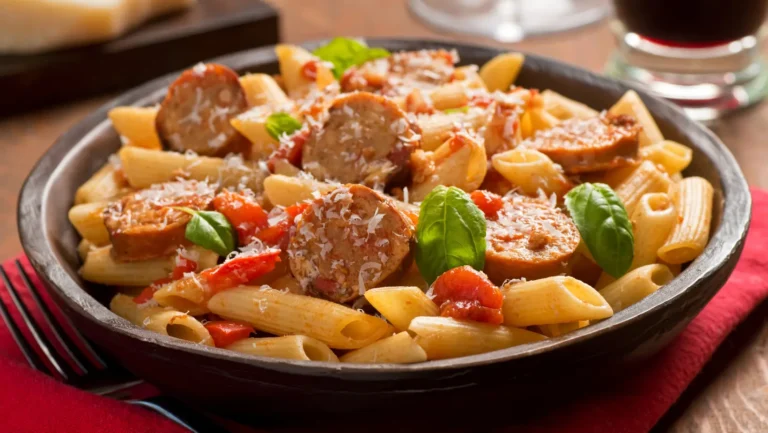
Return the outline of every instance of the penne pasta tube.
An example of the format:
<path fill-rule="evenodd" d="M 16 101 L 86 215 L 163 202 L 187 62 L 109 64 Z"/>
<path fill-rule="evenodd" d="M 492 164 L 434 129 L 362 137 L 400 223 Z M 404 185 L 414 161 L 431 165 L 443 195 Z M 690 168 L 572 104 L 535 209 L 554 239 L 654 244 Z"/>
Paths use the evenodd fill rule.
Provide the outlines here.
<path fill-rule="evenodd" d="M 524 327 L 536 325 L 558 324 L 586 320 L 600 320 L 611 316 L 613 312 L 610 306 L 595 289 L 572 277 L 566 276 L 557 276 L 514 284 L 508 284 L 502 287 L 504 298 L 502 309 L 505 324 L 511 326 Z"/>
<path fill-rule="evenodd" d="M 299 46 L 284 44 L 279 44 L 275 46 L 275 52 L 278 58 L 281 77 L 290 98 L 301 98 L 310 92 L 314 88 L 321 89 L 336 81 L 331 71 L 325 63 L 320 61 L 307 50 Z M 311 61 L 316 61 L 315 79 L 312 79 L 304 73 L 304 65 Z"/>
<path fill-rule="evenodd" d="M 264 181 L 264 193 L 272 205 L 279 206 L 289 206 L 307 200 L 313 199 L 313 192 L 317 191 L 323 193 L 333 190 L 336 186 L 309 178 L 299 177 L 291 177 L 283 175 L 274 174 L 267 177 Z"/>
<path fill-rule="evenodd" d="M 68 215 L 69 220 L 83 239 L 87 240 L 96 246 L 102 246 L 110 243 L 110 238 L 103 219 L 103 213 L 107 203 L 101 202 L 93 202 L 75 205 L 71 208 Z"/>
<path fill-rule="evenodd" d="M 682 264 L 693 260 L 702 253 L 709 239 L 713 200 L 713 187 L 707 180 L 700 177 L 690 177 L 684 179 L 677 184 L 673 195 L 675 208 L 677 212 L 677 221 L 668 238 L 658 251 L 658 257 L 665 262 L 673 264 Z"/>
<path fill-rule="evenodd" d="M 260 287 L 241 286 L 237 288 L 220 292 L 213 296 L 208 303 L 208 308 L 214 313 L 225 318 L 247 322 L 257 329 L 277 335 L 305 335 L 318 339 L 332 348 L 341 349 L 358 349 L 391 334 L 393 329 L 383 320 L 342 305 L 316 298 L 277 291 L 266 286 Z"/>
<path fill-rule="evenodd" d="M 469 96 L 466 88 L 460 82 L 453 82 L 437 88 L 430 93 L 430 98 L 435 109 L 440 110 L 463 107 L 467 105 L 469 101 Z"/>
<path fill-rule="evenodd" d="M 657 252 L 664 243 L 677 221 L 677 213 L 669 195 L 665 193 L 650 193 L 642 196 L 640 202 L 631 216 L 634 235 L 634 255 L 630 270 L 657 262 Z"/>
<path fill-rule="evenodd" d="M 667 266 L 659 264 L 653 264 L 640 267 L 628 273 L 600 290 L 600 294 L 610 305 L 614 312 L 620 311 L 638 302 L 672 280 L 674 276 Z"/>
<path fill-rule="evenodd" d="M 411 322 L 415 317 L 426 316 L 435 316 L 439 315 L 439 308 L 422 290 L 417 287 L 380 287 L 365 291 L 365 299 L 399 331 L 403 331 L 407 330 Z"/>
<path fill-rule="evenodd" d="M 153 150 L 159 150 L 163 148 L 155 126 L 155 120 L 159 109 L 156 107 L 140 107 L 124 106 L 122 107 L 115 107 L 108 112 L 108 116 L 118 134 L 127 140 L 127 145 L 140 147 Z"/>
<path fill-rule="evenodd" d="M 471 130 L 476 130 L 483 126 L 488 122 L 489 114 L 486 110 L 478 108 L 470 108 L 467 113 L 456 113 L 446 114 L 442 113 L 426 116 L 422 115 L 417 118 L 417 124 L 421 130 L 422 142 L 422 149 L 429 151 L 437 149 L 456 132 L 456 126 L 465 127 Z"/>
<path fill-rule="evenodd" d="M 429 157 L 434 164 L 434 171 L 427 176 L 416 173 L 415 177 L 426 177 L 423 181 L 413 184 L 410 193 L 411 201 L 422 201 L 437 185 L 454 186 L 468 192 L 474 191 L 480 186 L 487 172 L 487 160 L 484 146 L 465 133 L 457 133 L 432 153 Z M 427 164 L 431 171 L 431 164 Z"/>
<path fill-rule="evenodd" d="M 92 177 L 78 188 L 75 195 L 75 204 L 79 204 L 103 201 L 108 201 L 130 192 L 129 186 L 125 179 L 113 163 L 108 162 L 92 175 Z"/>
<path fill-rule="evenodd" d="M 249 73 L 240 77 L 239 81 L 246 95 L 249 107 L 265 106 L 273 110 L 284 110 L 292 105 L 292 101 L 288 97 L 277 82 L 270 75 L 261 73 Z"/>
<path fill-rule="evenodd" d="M 289 336 L 262 338 L 245 338 L 225 347 L 225 349 L 252 355 L 276 358 L 311 361 L 334 362 L 339 362 L 338 358 L 332 350 L 325 344 L 313 338 L 301 335 L 291 335 Z"/>
<path fill-rule="evenodd" d="M 508 53 L 500 54 L 483 64 L 479 71 L 479 75 L 484 82 L 488 90 L 492 92 L 498 90 L 503 91 L 507 91 L 514 82 L 518 75 L 521 69 L 525 59 L 524 55 L 520 53 L 510 52 Z"/>
<path fill-rule="evenodd" d="M 81 261 L 85 261 L 86 258 L 89 252 L 93 249 L 94 249 L 94 245 L 89 241 L 87 239 L 83 239 L 79 242 L 77 250 L 78 252 L 78 256 L 80 257 Z"/>
<path fill-rule="evenodd" d="M 566 97 L 554 91 L 548 89 L 541 92 L 541 96 L 544 102 L 544 110 L 555 117 L 561 120 L 566 120 L 571 118 L 588 119 L 596 116 L 600 113 L 590 107 L 582 103 Z"/>
<path fill-rule="evenodd" d="M 479 68 L 475 65 L 468 65 L 464 66 L 456 67 L 454 71 L 454 79 L 467 88 L 472 89 L 482 89 L 487 90 L 486 86 L 479 74 Z"/>
<path fill-rule="evenodd" d="M 629 90 L 608 110 L 610 114 L 619 115 L 621 114 L 633 116 L 638 122 L 642 128 L 639 134 L 639 144 L 641 148 L 658 142 L 664 140 L 664 138 L 656 123 L 640 97 L 634 90 Z"/>
<path fill-rule="evenodd" d="M 538 328 L 540 333 L 550 338 L 558 337 L 574 331 L 585 327 L 589 325 L 589 321 L 585 320 L 581 321 L 577 321 L 559 324 L 539 325 Z"/>
<path fill-rule="evenodd" d="M 135 325 L 157 333 L 208 346 L 213 346 L 213 341 L 207 329 L 195 318 L 185 313 L 161 307 L 136 304 L 132 297 L 122 294 L 116 294 L 110 302 L 110 308 L 113 312 L 129 321 Z"/>
<path fill-rule="evenodd" d="M 268 158 L 279 146 L 279 142 L 269 134 L 266 128 L 266 123 L 269 116 L 272 112 L 271 109 L 265 106 L 257 106 L 229 120 L 232 126 L 252 143 L 251 158 L 255 160 Z"/>
<path fill-rule="evenodd" d="M 555 126 L 560 122 L 558 118 L 549 113 L 542 108 L 535 108 L 528 111 L 530 116 L 531 130 L 530 134 L 532 135 L 537 131 L 550 129 Z"/>
<path fill-rule="evenodd" d="M 136 188 L 145 188 L 157 183 L 167 182 L 181 176 L 200 181 L 207 180 L 220 183 L 224 187 L 243 185 L 257 192 L 262 190 L 262 185 L 265 174 L 265 170 L 259 167 L 257 161 L 243 161 L 240 156 L 232 156 L 225 158 L 219 158 L 190 155 L 167 151 L 161 152 L 132 147 L 123 147 L 119 152 L 124 173 L 130 185 Z"/>
<path fill-rule="evenodd" d="M 668 175 L 657 168 L 656 165 L 649 161 L 644 161 L 641 165 L 636 168 L 627 178 L 614 188 L 615 192 L 624 205 L 628 215 L 632 215 L 635 209 L 644 195 L 650 193 L 667 193 L 672 185 Z"/>
<path fill-rule="evenodd" d="M 341 362 L 348 363 L 386 363 L 405 364 L 410 363 L 423 362 L 427 360 L 427 355 L 423 348 L 413 340 L 409 333 L 404 331 L 343 355 L 340 359 Z"/>
<path fill-rule="evenodd" d="M 539 190 L 543 191 L 546 195 L 555 194 L 560 198 L 570 189 L 572 185 L 559 168 L 544 154 L 536 150 L 523 147 L 513 149 L 493 156 L 491 160 L 493 166 L 501 175 L 527 195 L 537 195 Z"/>
<path fill-rule="evenodd" d="M 546 339 L 543 335 L 528 330 L 504 326 L 491 325 L 472 321 L 463 321 L 445 317 L 417 317 L 410 324 L 409 331 L 416 335 L 415 340 L 425 351 L 429 360 L 452 358 L 489 352 Z"/>
<path fill-rule="evenodd" d="M 669 140 L 665 140 L 647 146 L 640 149 L 639 154 L 641 159 L 650 161 L 659 166 L 663 167 L 666 172 L 671 175 L 682 172 L 691 162 L 693 157 L 693 153 L 692 149 L 684 145 Z"/>

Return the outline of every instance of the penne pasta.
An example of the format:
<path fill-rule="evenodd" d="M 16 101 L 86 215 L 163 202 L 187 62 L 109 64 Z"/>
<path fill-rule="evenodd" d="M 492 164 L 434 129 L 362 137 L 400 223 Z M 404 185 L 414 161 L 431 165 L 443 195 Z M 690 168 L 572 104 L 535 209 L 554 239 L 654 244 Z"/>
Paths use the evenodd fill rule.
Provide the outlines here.
<path fill-rule="evenodd" d="M 535 325 L 544 325 L 565 323 L 586 320 L 600 320 L 611 316 L 613 312 L 609 305 L 596 290 L 582 282 L 571 277 L 557 276 L 514 284 L 508 284 L 503 287 L 504 303 L 502 308 L 505 324 L 510 326 L 525 327 Z"/>
<path fill-rule="evenodd" d="M 477 130 L 488 122 L 489 114 L 487 110 L 476 108 L 471 108 L 465 113 L 455 113 L 447 114 L 441 113 L 428 116 L 419 116 L 416 123 L 421 130 L 422 142 L 422 149 L 429 151 L 435 150 L 439 147 L 455 133 L 457 125 L 473 130 Z"/>
<path fill-rule="evenodd" d="M 469 96 L 466 88 L 462 83 L 454 82 L 442 86 L 434 90 L 429 95 L 435 109 L 439 110 L 443 110 L 462 107 L 466 106 L 469 102 Z"/>
<path fill-rule="evenodd" d="M 245 92 L 249 107 L 265 106 L 274 111 L 283 110 L 294 105 L 277 82 L 270 75 L 261 73 L 253 73 L 242 76 L 239 80 L 242 87 Z"/>
<path fill-rule="evenodd" d="M 524 55 L 520 53 L 511 52 L 509 53 L 500 54 L 483 64 L 479 71 L 480 76 L 489 91 L 507 91 L 518 76 L 525 59 Z"/>
<path fill-rule="evenodd" d="M 306 95 L 313 89 L 321 89 L 336 81 L 331 71 L 325 63 L 317 61 L 318 59 L 305 49 L 299 46 L 284 44 L 278 44 L 275 48 L 275 52 L 278 58 L 281 76 L 288 94 L 292 98 L 300 98 Z M 314 80 L 310 78 L 303 72 L 305 63 L 315 61 L 316 68 Z"/>
<path fill-rule="evenodd" d="M 707 180 L 700 177 L 691 177 L 684 179 L 677 184 L 673 195 L 675 208 L 677 212 L 677 222 L 665 243 L 658 251 L 658 257 L 665 262 L 673 264 L 682 264 L 693 260 L 702 253 L 709 239 L 713 200 L 713 187 Z"/>
<path fill-rule="evenodd" d="M 161 307 L 136 304 L 132 297 L 117 293 L 110 302 L 110 308 L 113 312 L 129 321 L 135 325 L 157 333 L 208 346 L 213 346 L 213 341 L 208 331 L 197 319 L 185 313 Z"/>
<path fill-rule="evenodd" d="M 266 169 L 261 167 L 254 161 L 244 161 L 238 156 L 219 158 L 182 154 L 174 152 L 161 152 L 132 147 L 123 147 L 119 152 L 124 173 L 130 185 L 136 188 L 145 188 L 157 183 L 167 182 L 180 177 L 184 177 L 200 181 L 207 180 L 220 183 L 224 187 L 241 185 L 249 188 L 256 192 L 261 191 Z"/>
<path fill-rule="evenodd" d="M 677 221 L 677 213 L 669 195 L 665 193 L 650 193 L 642 196 L 639 203 L 631 217 L 634 234 L 634 255 L 630 270 L 655 263 L 658 257 L 657 252 L 664 243 Z"/>
<path fill-rule="evenodd" d="M 78 188 L 75 195 L 75 204 L 79 204 L 104 201 L 108 201 L 126 194 L 130 191 L 129 185 L 116 165 L 111 162 L 108 162 L 93 174 L 91 178 Z"/>
<path fill-rule="evenodd" d="M 140 107 L 124 106 L 114 108 L 109 111 L 108 115 L 116 131 L 127 140 L 127 145 L 140 147 L 153 150 L 159 150 L 163 148 L 155 126 L 155 121 L 158 111 L 158 107 Z"/>
<path fill-rule="evenodd" d="M 256 106 L 245 112 L 230 120 L 232 126 L 252 143 L 251 154 L 251 159 L 265 159 L 279 147 L 279 142 L 269 134 L 266 128 L 266 123 L 269 116 L 272 112 L 271 109 L 265 106 Z"/>
<path fill-rule="evenodd" d="M 487 171 L 487 160 L 484 146 L 464 133 L 459 133 L 452 137 L 427 157 L 435 164 L 433 172 L 431 164 L 427 164 L 431 172 L 428 176 L 416 172 L 415 178 L 426 177 L 420 182 L 414 182 L 410 193 L 412 201 L 422 201 L 437 185 L 455 186 L 468 192 L 474 191 L 481 185 Z"/>
<path fill-rule="evenodd" d="M 589 321 L 585 320 L 578 321 L 559 324 L 541 325 L 537 327 L 540 333 L 550 338 L 558 337 L 574 331 L 585 327 L 589 325 Z"/>
<path fill-rule="evenodd" d="M 329 362 L 339 362 L 339 358 L 336 355 L 327 345 L 313 338 L 301 335 L 291 335 L 289 336 L 262 338 L 247 338 L 239 340 L 230 345 L 226 346 L 225 349 L 247 354 L 266 357 L 297 360 Z"/>
<path fill-rule="evenodd" d="M 94 249 L 94 245 L 89 241 L 87 239 L 83 239 L 79 242 L 77 250 L 78 252 L 78 256 L 80 257 L 81 261 L 85 261 L 86 258 L 89 252 L 93 249 Z"/>
<path fill-rule="evenodd" d="M 628 215 L 632 215 L 635 209 L 644 195 L 650 193 L 667 193 L 672 185 L 668 175 L 657 168 L 656 165 L 649 161 L 645 161 L 640 165 L 630 175 L 615 188 L 616 193 L 623 203 Z"/>
<path fill-rule="evenodd" d="M 284 176 L 284 175 L 273 174 L 267 177 L 264 181 L 264 193 L 272 205 L 279 206 L 289 206 L 307 200 L 312 200 L 314 192 L 324 193 L 336 188 L 332 185 L 309 178 Z"/>
<path fill-rule="evenodd" d="M 463 321 L 445 317 L 417 317 L 410 324 L 409 331 L 416 335 L 415 340 L 425 351 L 429 360 L 453 358 L 478 354 L 543 340 L 545 336 L 528 330 L 504 326 L 492 325 L 469 321 Z"/>
<path fill-rule="evenodd" d="M 561 120 L 566 120 L 571 118 L 588 119 L 596 116 L 600 113 L 590 107 L 580 102 L 571 99 L 551 90 L 547 89 L 540 93 L 544 103 L 544 110 L 553 116 Z"/>
<path fill-rule="evenodd" d="M 89 240 L 93 246 L 103 246 L 109 244 L 110 238 L 104 223 L 103 213 L 107 203 L 101 202 L 92 202 L 90 203 L 85 203 L 73 206 L 68 213 L 69 220 L 83 239 Z"/>
<path fill-rule="evenodd" d="M 384 363 L 405 364 L 410 363 L 423 362 L 427 360 L 427 355 L 423 348 L 415 342 L 408 332 L 401 332 L 390 337 L 385 338 L 362 348 L 349 352 L 341 357 L 340 361 L 346 363 Z"/>
<path fill-rule="evenodd" d="M 693 157 L 693 153 L 692 149 L 688 147 L 670 140 L 664 140 L 644 147 L 640 149 L 639 154 L 640 158 L 651 162 L 663 168 L 670 175 L 678 174 L 688 167 L 691 162 Z"/>
<path fill-rule="evenodd" d="M 342 349 L 358 349 L 391 334 L 393 330 L 385 321 L 342 305 L 321 299 L 281 292 L 267 287 L 254 287 L 243 286 L 221 292 L 213 296 L 208 303 L 209 310 L 224 318 L 247 322 L 257 329 L 277 335 L 305 335 L 320 340 L 331 348 Z"/>
<path fill-rule="evenodd" d="M 665 265 L 657 264 L 652 264 L 640 267 L 628 273 L 600 290 L 600 294 L 612 308 L 614 312 L 620 311 L 638 302 L 672 280 L 674 276 L 670 270 Z"/>
<path fill-rule="evenodd" d="M 635 118 L 642 128 L 638 136 L 640 148 L 665 140 L 656 123 L 638 94 L 633 90 L 629 90 L 623 95 L 621 99 L 617 102 L 608 110 L 610 114 L 619 115 L 629 115 Z"/>
<path fill-rule="evenodd" d="M 561 198 L 572 186 L 561 170 L 545 155 L 537 150 L 520 147 L 493 156 L 491 160 L 493 167 L 510 182 L 519 188 L 525 194 L 535 196 L 541 190 L 547 195 L 554 194 Z"/>
<path fill-rule="evenodd" d="M 411 321 L 416 317 L 427 316 L 435 316 L 439 315 L 439 311 L 438 307 L 422 290 L 417 287 L 380 287 L 365 291 L 365 299 L 399 331 L 403 331 L 407 330 Z"/>

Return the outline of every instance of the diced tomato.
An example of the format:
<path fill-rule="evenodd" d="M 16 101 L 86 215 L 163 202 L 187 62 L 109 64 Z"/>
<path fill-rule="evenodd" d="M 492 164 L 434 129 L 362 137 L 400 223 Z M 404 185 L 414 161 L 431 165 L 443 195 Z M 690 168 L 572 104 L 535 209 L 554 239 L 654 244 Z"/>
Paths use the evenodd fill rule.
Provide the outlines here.
<path fill-rule="evenodd" d="M 276 223 L 260 231 L 256 235 L 256 237 L 266 244 L 284 249 L 287 247 L 288 237 L 291 227 L 293 227 L 295 218 L 310 206 L 308 203 L 299 203 L 285 208 L 284 213 L 285 217 Z"/>
<path fill-rule="evenodd" d="M 499 324 L 503 323 L 503 315 L 500 309 L 496 309 L 490 308 L 480 305 L 478 301 L 447 301 L 441 306 L 440 310 L 441 316 L 494 324 Z"/>
<path fill-rule="evenodd" d="M 495 219 L 497 216 L 499 211 L 503 208 L 504 204 L 501 196 L 482 190 L 474 190 L 470 196 L 473 201 L 485 215 L 487 219 Z"/>
<path fill-rule="evenodd" d="M 198 263 L 183 256 L 178 256 L 176 260 L 176 265 L 172 271 L 171 276 L 159 279 L 155 281 L 132 300 L 137 304 L 142 304 L 152 299 L 155 292 L 162 286 L 171 282 L 182 278 L 185 273 L 197 271 Z"/>
<path fill-rule="evenodd" d="M 214 208 L 225 216 L 235 228 L 238 234 L 238 238 L 240 245 L 246 245 L 251 242 L 255 233 L 267 226 L 267 214 L 260 205 L 251 198 L 245 195 L 232 192 L 227 190 L 224 190 L 216 196 L 213 201 Z"/>
<path fill-rule="evenodd" d="M 483 108 L 487 108 L 493 103 L 493 98 L 488 94 L 478 94 L 471 97 L 469 103 L 470 106 L 478 107 Z"/>
<path fill-rule="evenodd" d="M 267 164 L 269 170 L 274 172 L 275 168 L 275 162 L 278 160 L 286 160 L 291 164 L 298 167 L 301 165 L 301 158 L 304 144 L 308 138 L 309 132 L 307 129 L 294 134 L 291 138 L 291 143 L 281 144 L 279 148 L 272 153 L 269 158 Z"/>
<path fill-rule="evenodd" d="M 226 347 L 237 341 L 248 337 L 254 330 L 252 326 L 232 321 L 213 321 L 207 323 L 204 325 L 210 334 L 216 347 Z"/>
<path fill-rule="evenodd" d="M 314 81 L 316 80 L 317 74 L 318 65 L 316 60 L 312 60 L 305 62 L 301 69 L 301 73 L 306 79 Z"/>
<path fill-rule="evenodd" d="M 445 272 L 437 278 L 433 285 L 434 301 L 440 307 L 442 316 L 479 321 L 498 324 L 504 320 L 501 311 L 503 296 L 500 290 L 490 281 L 486 275 L 468 266 L 461 266 Z"/>
<path fill-rule="evenodd" d="M 200 273 L 200 277 L 204 280 L 211 292 L 215 293 L 245 284 L 272 271 L 275 267 L 276 263 L 280 261 L 280 250 L 270 250 L 257 255 L 237 257 L 213 268 L 207 269 Z"/>
<path fill-rule="evenodd" d="M 406 216 L 411 220 L 414 225 L 418 225 L 419 220 L 419 216 L 417 213 L 413 212 L 405 212 Z"/>

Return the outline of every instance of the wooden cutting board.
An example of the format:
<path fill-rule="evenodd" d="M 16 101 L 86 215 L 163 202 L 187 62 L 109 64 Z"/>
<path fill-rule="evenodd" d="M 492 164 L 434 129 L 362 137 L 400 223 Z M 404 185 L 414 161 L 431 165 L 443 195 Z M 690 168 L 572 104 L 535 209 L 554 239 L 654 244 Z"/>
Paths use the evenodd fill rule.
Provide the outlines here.
<path fill-rule="evenodd" d="M 136 85 L 168 72 L 188 67 L 199 61 L 232 52 L 277 43 L 279 38 L 279 21 L 277 11 L 262 0 L 198 0 L 198 4 L 185 11 L 158 18 L 142 25 L 122 37 L 105 43 L 35 55 L 0 55 L 0 117 L 104 92 L 114 91 Z"/>

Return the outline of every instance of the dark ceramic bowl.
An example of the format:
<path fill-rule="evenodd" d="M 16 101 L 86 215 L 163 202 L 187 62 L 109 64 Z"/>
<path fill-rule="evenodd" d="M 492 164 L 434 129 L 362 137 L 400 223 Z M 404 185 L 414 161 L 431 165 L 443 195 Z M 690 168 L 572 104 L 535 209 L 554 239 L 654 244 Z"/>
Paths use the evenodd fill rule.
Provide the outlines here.
<path fill-rule="evenodd" d="M 136 374 L 172 394 L 213 409 L 240 412 L 339 410 L 391 407 L 411 403 L 426 407 L 439 401 L 487 401 L 470 397 L 506 389 L 505 401 L 571 393 L 581 378 L 592 379 L 598 372 L 623 371 L 669 342 L 704 306 L 724 284 L 739 258 L 749 223 L 751 203 L 747 184 L 733 156 L 711 132 L 690 120 L 678 109 L 637 89 L 666 137 L 694 148 L 694 159 L 686 174 L 707 178 L 715 188 L 713 228 L 709 246 L 679 277 L 646 299 L 606 320 L 559 338 L 474 356 L 409 365 L 352 365 L 305 362 L 254 357 L 189 343 L 143 330 L 110 312 L 104 303 L 110 292 L 82 281 L 78 273 L 77 234 L 66 218 L 76 190 L 121 144 L 107 117 L 107 111 L 117 105 L 147 105 L 159 102 L 176 72 L 132 90 L 97 110 L 62 136 L 37 164 L 22 189 L 19 205 L 19 228 L 23 247 L 37 271 L 52 286 L 52 294 L 82 333 Z M 517 83 L 523 86 L 556 91 L 598 109 L 609 108 L 630 86 L 550 59 L 528 55 Z M 463 63 L 482 64 L 502 51 L 490 48 L 419 40 L 372 40 L 368 43 L 395 51 L 428 48 L 456 48 Z M 271 47 L 230 55 L 216 60 L 240 72 L 277 72 L 278 66 Z"/>

